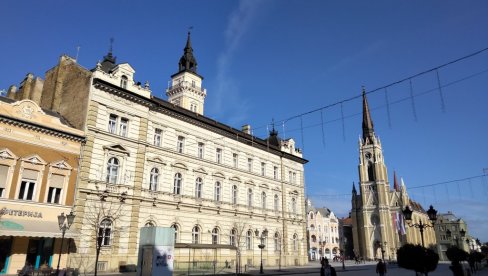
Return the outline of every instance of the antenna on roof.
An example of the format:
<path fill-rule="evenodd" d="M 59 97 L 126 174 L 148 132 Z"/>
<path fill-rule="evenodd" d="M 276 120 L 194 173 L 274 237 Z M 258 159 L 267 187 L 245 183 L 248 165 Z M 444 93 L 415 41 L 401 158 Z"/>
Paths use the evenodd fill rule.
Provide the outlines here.
<path fill-rule="evenodd" d="M 80 48 L 80 46 L 77 46 L 77 51 L 75 60 L 78 64 L 78 59 Z"/>

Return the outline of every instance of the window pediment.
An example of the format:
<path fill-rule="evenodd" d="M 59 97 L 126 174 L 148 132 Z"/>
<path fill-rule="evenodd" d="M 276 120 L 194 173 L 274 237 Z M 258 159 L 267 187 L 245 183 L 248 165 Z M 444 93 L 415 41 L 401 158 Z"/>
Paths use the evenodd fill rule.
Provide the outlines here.
<path fill-rule="evenodd" d="M 263 183 L 259 185 L 259 187 L 267 189 L 269 189 L 269 186 L 266 184 Z"/>
<path fill-rule="evenodd" d="M 47 164 L 39 155 L 35 154 L 36 155 L 32 155 L 22 158 L 22 161 L 30 163 L 36 165 L 45 165 Z"/>
<path fill-rule="evenodd" d="M 251 180 L 249 180 L 244 183 L 250 185 L 255 186 L 255 183 Z"/>
<path fill-rule="evenodd" d="M 185 164 L 178 162 L 175 163 L 170 166 L 177 168 L 184 169 L 184 170 L 188 170 L 188 168 Z"/>
<path fill-rule="evenodd" d="M 125 147 L 120 144 L 112 144 L 114 145 L 104 146 L 103 148 L 104 150 L 113 151 L 120 153 L 125 154 L 128 156 L 130 156 L 130 152 Z"/>
<path fill-rule="evenodd" d="M 14 153 L 7 148 L 3 148 L 1 149 L 0 150 L 0 158 L 3 159 L 10 159 L 14 160 L 18 158 Z"/>
<path fill-rule="evenodd" d="M 53 162 L 49 165 L 51 166 L 59 169 L 69 170 L 73 169 L 72 168 L 68 163 L 63 160 L 58 160 L 60 161 Z"/>
<path fill-rule="evenodd" d="M 223 173 L 217 172 L 218 173 L 214 173 L 213 176 L 219 178 L 225 178 L 225 175 Z"/>
<path fill-rule="evenodd" d="M 195 173 L 205 174 L 206 176 L 208 173 L 201 167 L 193 170 Z"/>
<path fill-rule="evenodd" d="M 166 162 L 164 161 L 159 157 L 155 157 L 153 158 L 148 158 L 147 161 L 157 163 L 164 165 L 166 165 Z"/>

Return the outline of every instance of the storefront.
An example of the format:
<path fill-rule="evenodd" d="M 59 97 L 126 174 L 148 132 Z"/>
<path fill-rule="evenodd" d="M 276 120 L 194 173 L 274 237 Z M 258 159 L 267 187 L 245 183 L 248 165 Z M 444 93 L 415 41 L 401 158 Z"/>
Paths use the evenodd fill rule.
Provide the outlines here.
<path fill-rule="evenodd" d="M 30 204 L 15 202 L 4 202 L 0 201 L 0 274 L 15 274 L 27 264 L 36 270 L 43 264 L 56 268 L 59 256 L 62 234 L 57 221 L 57 216 L 64 212 L 65 214 L 70 212 L 69 208 L 32 203 Z M 69 253 L 73 235 L 72 231 L 67 231 L 65 237 L 61 258 L 61 267 L 65 267 L 67 263 L 67 257 Z"/>

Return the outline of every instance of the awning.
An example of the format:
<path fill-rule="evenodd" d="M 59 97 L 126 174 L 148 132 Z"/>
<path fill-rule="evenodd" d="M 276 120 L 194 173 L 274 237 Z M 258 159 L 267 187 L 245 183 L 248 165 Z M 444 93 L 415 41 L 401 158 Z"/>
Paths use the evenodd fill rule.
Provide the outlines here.
<path fill-rule="evenodd" d="M 0 236 L 12 236 L 35 237 L 44 237 L 61 238 L 62 233 L 57 222 L 51 221 L 33 221 L 10 219 L 5 219 L 1 218 L 0 221 Z M 65 238 L 72 238 L 79 234 L 72 230 L 67 230 L 65 234 Z"/>

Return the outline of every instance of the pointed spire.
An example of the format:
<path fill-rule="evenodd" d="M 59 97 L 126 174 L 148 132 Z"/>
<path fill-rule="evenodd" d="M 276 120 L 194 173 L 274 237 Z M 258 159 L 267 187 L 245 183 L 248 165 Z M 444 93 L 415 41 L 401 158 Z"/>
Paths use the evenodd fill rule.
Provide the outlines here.
<path fill-rule="evenodd" d="M 356 195 L 357 193 L 355 186 L 355 185 L 354 181 L 352 187 L 353 185 L 352 190 L 353 195 Z"/>
<path fill-rule="evenodd" d="M 188 31 L 187 40 L 182 57 L 180 58 L 179 65 L 178 73 L 185 72 L 191 72 L 197 74 L 197 63 L 196 59 L 193 54 L 193 50 L 191 44 L 191 33 L 192 32 Z"/>
<path fill-rule="evenodd" d="M 396 175 L 396 171 L 394 171 L 394 190 L 398 192 L 400 191 L 400 187 L 399 187 Z"/>
<path fill-rule="evenodd" d="M 362 124 L 363 134 L 363 138 L 365 142 L 369 139 L 369 141 L 372 141 L 374 136 L 374 132 L 373 123 L 371 117 L 367 100 L 366 95 L 365 89 L 364 86 L 362 90 L 363 106 L 363 120 Z"/>
<path fill-rule="evenodd" d="M 108 51 L 107 55 L 105 55 L 103 60 L 101 63 L 101 70 L 105 71 L 104 72 L 108 73 L 115 67 L 116 63 L 116 58 L 117 57 L 113 56 L 113 48 L 114 38 L 111 38 L 110 41 L 109 51 Z"/>

